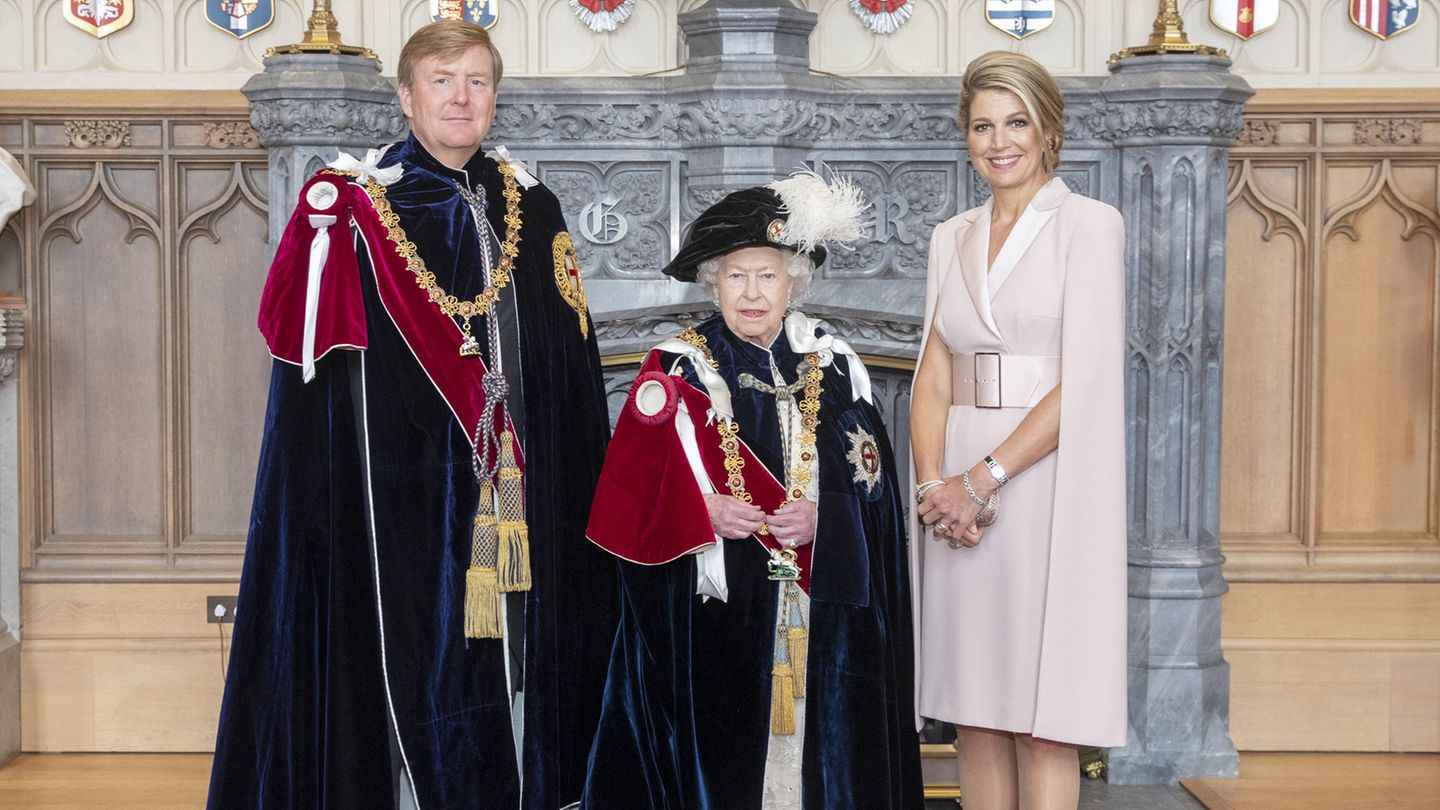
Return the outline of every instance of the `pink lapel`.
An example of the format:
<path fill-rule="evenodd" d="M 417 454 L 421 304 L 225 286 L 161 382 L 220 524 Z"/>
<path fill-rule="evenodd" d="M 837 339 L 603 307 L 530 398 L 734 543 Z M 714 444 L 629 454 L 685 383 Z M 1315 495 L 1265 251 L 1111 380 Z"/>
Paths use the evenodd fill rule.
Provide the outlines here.
<path fill-rule="evenodd" d="M 988 270 L 988 244 L 993 204 L 993 197 L 985 203 L 967 228 L 957 235 L 957 257 L 960 263 L 962 275 L 973 303 L 983 322 L 997 338 L 1003 339 L 993 319 L 987 282 Z"/>

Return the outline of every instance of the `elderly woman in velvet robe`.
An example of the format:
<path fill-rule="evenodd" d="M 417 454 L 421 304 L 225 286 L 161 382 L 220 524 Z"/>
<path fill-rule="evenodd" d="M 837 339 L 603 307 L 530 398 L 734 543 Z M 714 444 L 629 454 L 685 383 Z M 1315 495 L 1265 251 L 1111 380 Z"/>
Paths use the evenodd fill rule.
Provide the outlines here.
<path fill-rule="evenodd" d="M 793 308 L 827 253 L 822 243 L 859 237 L 860 194 L 849 184 L 803 174 L 765 186 L 732 193 L 699 216 L 666 274 L 710 289 L 721 312 L 651 350 L 628 397 L 607 456 L 586 534 L 622 560 L 622 623 L 613 649 L 601 723 L 591 754 L 584 806 L 593 810 L 649 808 L 921 808 L 922 798 L 913 702 L 912 644 L 905 528 L 891 447 L 863 365 L 848 345 Z"/>

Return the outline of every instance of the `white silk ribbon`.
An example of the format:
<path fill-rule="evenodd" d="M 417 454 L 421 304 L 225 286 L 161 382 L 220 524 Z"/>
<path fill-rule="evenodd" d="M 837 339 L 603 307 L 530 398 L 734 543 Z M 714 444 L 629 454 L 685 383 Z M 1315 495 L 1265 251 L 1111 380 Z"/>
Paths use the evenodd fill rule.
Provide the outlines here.
<path fill-rule="evenodd" d="M 403 166 L 399 163 L 381 169 L 378 164 L 390 147 L 388 145 L 379 149 L 368 149 L 363 161 L 345 152 L 340 152 L 336 160 L 326 165 L 340 171 L 352 171 L 356 173 L 355 182 L 364 185 L 371 177 L 382 186 L 387 186 L 398 180 L 403 175 Z"/>
<path fill-rule="evenodd" d="M 794 311 L 785 320 L 785 331 L 792 350 L 800 354 L 816 353 L 820 355 L 821 367 L 830 365 L 836 352 L 846 357 L 851 383 L 853 400 L 872 401 L 871 381 L 867 371 L 857 354 L 846 341 L 829 334 L 816 334 L 822 322 L 808 317 L 799 311 Z"/>
<path fill-rule="evenodd" d="M 709 360 L 704 351 L 678 338 L 670 338 L 655 346 L 660 351 L 684 356 L 690 359 L 697 375 L 711 401 L 713 410 L 724 419 L 733 418 L 730 390 L 724 380 L 715 369 L 711 367 Z"/>
<path fill-rule="evenodd" d="M 723 602 L 728 601 L 728 583 L 725 570 L 722 538 L 716 533 L 715 543 L 708 545 L 696 555 L 696 594 L 702 596 L 702 600 L 716 598 Z M 705 470 L 696 435 L 696 429 L 685 402 L 682 398 L 678 403 L 673 423 L 684 450 L 693 476 L 702 493 L 709 494 L 717 492 L 716 488 Z"/>
<path fill-rule="evenodd" d="M 310 248 L 305 304 L 305 314 L 302 353 L 302 379 L 306 384 L 315 378 L 315 342 L 321 281 L 330 243 L 328 228 L 336 223 L 337 218 L 331 215 L 313 214 L 308 216 L 309 224 L 316 229 Z"/>
<path fill-rule="evenodd" d="M 523 161 L 511 155 L 507 147 L 502 144 L 485 153 L 485 156 L 511 167 L 515 174 L 516 179 L 524 188 L 528 189 L 538 184 L 538 180 L 529 170 Z"/>

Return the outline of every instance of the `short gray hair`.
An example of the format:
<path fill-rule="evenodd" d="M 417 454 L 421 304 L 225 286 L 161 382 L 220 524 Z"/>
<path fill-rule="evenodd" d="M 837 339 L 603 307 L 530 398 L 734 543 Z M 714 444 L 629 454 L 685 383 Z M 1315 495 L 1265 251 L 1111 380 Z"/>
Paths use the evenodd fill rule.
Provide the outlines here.
<path fill-rule="evenodd" d="M 793 252 L 786 264 L 786 268 L 792 280 L 792 285 L 789 304 L 797 304 L 803 300 L 809 292 L 817 266 L 807 253 Z M 716 297 L 717 276 L 725 254 L 702 261 L 697 264 L 696 282 L 702 285 L 712 297 Z"/>

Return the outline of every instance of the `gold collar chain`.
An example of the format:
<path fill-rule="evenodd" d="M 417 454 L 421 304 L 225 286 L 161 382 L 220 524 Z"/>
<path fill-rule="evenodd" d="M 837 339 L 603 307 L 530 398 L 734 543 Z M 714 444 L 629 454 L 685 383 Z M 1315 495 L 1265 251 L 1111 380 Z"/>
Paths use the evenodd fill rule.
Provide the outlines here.
<path fill-rule="evenodd" d="M 787 496 L 784 503 L 802 500 L 812 477 L 811 467 L 816 455 L 816 432 L 818 425 L 819 399 L 824 375 L 818 353 L 809 353 L 805 357 L 808 367 L 804 379 L 804 397 L 798 405 L 801 416 L 800 444 L 799 459 L 787 469 Z M 717 429 L 721 437 L 720 446 L 725 457 L 724 464 L 727 474 L 727 487 L 733 496 L 744 503 L 753 503 L 753 498 L 745 488 L 743 474 L 744 460 L 739 454 L 738 427 L 733 419 L 720 419 Z M 706 338 L 690 326 L 679 335 L 680 339 L 700 350 L 712 368 L 718 370 L 718 365 L 708 348 Z M 769 533 L 768 524 L 761 527 L 756 534 L 765 535 Z"/>
<path fill-rule="evenodd" d="M 509 284 L 521 239 L 520 193 L 513 168 L 502 162 L 499 166 L 504 185 L 502 192 L 506 207 L 504 218 L 506 228 L 499 261 L 490 274 L 484 289 L 471 300 L 461 300 L 438 285 L 435 274 L 427 269 L 414 243 L 410 241 L 386 197 L 386 187 L 373 179 L 367 182 L 365 188 L 373 203 L 390 240 L 396 243 L 396 252 L 406 260 L 407 269 L 414 274 L 416 283 L 427 292 L 429 300 L 437 305 L 445 316 L 462 318 L 463 339 L 460 350 L 461 356 L 478 356 L 480 348 L 471 334 L 471 318 L 488 314 L 499 297 L 500 291 Z"/>

